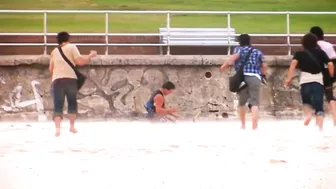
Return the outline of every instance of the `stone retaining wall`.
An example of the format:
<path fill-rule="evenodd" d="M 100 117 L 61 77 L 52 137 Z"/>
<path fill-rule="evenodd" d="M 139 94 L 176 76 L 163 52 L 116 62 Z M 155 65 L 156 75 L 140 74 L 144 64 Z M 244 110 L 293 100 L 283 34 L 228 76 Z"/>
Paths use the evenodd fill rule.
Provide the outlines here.
<path fill-rule="evenodd" d="M 88 80 L 79 93 L 78 99 L 80 117 L 89 119 L 102 118 L 132 118 L 143 115 L 144 110 L 143 105 L 153 90 L 159 88 L 163 82 L 169 80 L 175 83 L 177 87 L 177 91 L 167 98 L 167 104 L 174 107 L 178 107 L 179 111 L 185 118 L 189 118 L 200 112 L 202 117 L 221 115 L 223 113 L 227 113 L 231 116 L 235 115 L 236 96 L 228 91 L 228 77 L 234 73 L 232 69 L 224 73 L 219 73 L 219 67 L 225 60 L 226 56 L 171 56 L 121 55 L 119 56 L 100 56 L 94 59 L 91 65 L 81 68 L 82 73 L 88 75 Z M 15 119 L 36 119 L 46 117 L 50 120 L 53 104 L 50 92 L 51 76 L 48 70 L 49 56 L 0 56 L 0 120 Z M 266 56 L 266 61 L 269 65 L 268 80 L 268 85 L 262 87 L 261 100 L 262 115 L 282 117 L 286 116 L 297 117 L 301 115 L 301 109 L 297 80 L 290 89 L 284 89 L 282 85 L 291 57 L 283 56 Z"/>

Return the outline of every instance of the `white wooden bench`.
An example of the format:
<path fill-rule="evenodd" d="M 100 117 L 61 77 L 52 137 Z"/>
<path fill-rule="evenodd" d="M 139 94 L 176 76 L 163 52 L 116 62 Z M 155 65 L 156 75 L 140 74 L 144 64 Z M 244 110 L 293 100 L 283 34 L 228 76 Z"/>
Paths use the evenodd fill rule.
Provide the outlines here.
<path fill-rule="evenodd" d="M 239 45 L 236 39 L 235 32 L 235 28 L 169 28 L 169 46 L 235 46 Z M 159 28 L 159 33 L 164 36 L 160 36 L 160 43 L 168 44 L 168 28 Z M 162 49 L 160 49 L 161 53 L 162 55 Z"/>

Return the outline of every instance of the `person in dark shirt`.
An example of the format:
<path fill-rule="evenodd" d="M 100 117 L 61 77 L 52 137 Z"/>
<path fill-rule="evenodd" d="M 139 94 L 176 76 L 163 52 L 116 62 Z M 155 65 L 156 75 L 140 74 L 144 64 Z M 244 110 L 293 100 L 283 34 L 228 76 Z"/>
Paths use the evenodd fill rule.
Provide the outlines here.
<path fill-rule="evenodd" d="M 145 105 L 148 115 L 147 113 L 147 118 L 152 119 L 156 117 L 158 117 L 163 118 L 171 120 L 165 116 L 170 115 L 176 118 L 180 117 L 176 114 L 176 110 L 172 108 L 166 108 L 165 105 L 165 101 L 164 96 L 166 96 L 170 94 L 175 90 L 175 86 L 172 82 L 168 81 L 162 85 L 161 89 L 155 90 L 151 95 Z"/>
<path fill-rule="evenodd" d="M 304 113 L 305 117 L 304 124 L 305 126 L 309 125 L 310 121 L 312 117 L 313 113 L 312 109 L 315 110 L 316 119 L 316 123 L 322 131 L 323 127 L 323 122 L 324 114 L 323 101 L 324 89 L 323 76 L 324 68 L 327 67 L 330 75 L 332 78 L 334 74 L 334 65 L 330 60 L 325 52 L 317 47 L 317 39 L 315 35 L 310 32 L 303 37 L 302 41 L 302 45 L 305 50 L 296 52 L 291 63 L 284 85 L 287 86 L 291 83 L 296 67 L 301 71 L 300 76 L 300 81 L 299 81 L 301 89 L 300 90 L 302 102 L 304 106 Z"/>

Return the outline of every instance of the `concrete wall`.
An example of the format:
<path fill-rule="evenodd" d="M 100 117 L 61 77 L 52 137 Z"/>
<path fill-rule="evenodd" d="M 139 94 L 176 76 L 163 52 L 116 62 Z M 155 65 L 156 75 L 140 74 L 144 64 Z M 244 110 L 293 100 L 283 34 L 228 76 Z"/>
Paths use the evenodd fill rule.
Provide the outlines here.
<path fill-rule="evenodd" d="M 131 118 L 144 112 L 143 105 L 153 90 L 159 88 L 163 82 L 169 80 L 177 84 L 177 91 L 167 98 L 167 105 L 178 107 L 180 114 L 186 117 L 192 117 L 200 110 L 203 117 L 225 114 L 235 115 L 236 96 L 228 91 L 228 77 L 235 72 L 231 69 L 224 73 L 219 73 L 219 67 L 225 60 L 226 56 L 148 56 L 144 55 L 136 56 L 130 55 L 126 56 L 100 56 L 94 59 L 92 64 L 81 69 L 82 73 L 88 75 L 88 80 L 79 93 L 78 99 L 80 116 L 84 118 Z M 50 120 L 53 104 L 50 92 L 51 76 L 48 70 L 49 56 L 0 56 L 0 120 L 15 119 L 41 119 L 45 116 Z M 285 90 L 282 85 L 291 57 L 267 56 L 265 61 L 269 64 L 268 85 L 262 88 L 261 99 L 263 115 L 282 116 L 297 116 L 301 115 L 300 106 L 300 101 L 297 81 L 290 90 Z M 214 109 L 218 113 L 211 113 Z"/>

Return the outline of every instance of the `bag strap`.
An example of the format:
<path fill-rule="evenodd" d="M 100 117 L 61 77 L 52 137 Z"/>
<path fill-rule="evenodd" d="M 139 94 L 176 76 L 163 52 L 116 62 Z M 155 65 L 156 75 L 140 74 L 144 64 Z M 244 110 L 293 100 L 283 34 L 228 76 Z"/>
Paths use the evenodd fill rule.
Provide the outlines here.
<path fill-rule="evenodd" d="M 307 53 L 305 54 L 308 54 L 312 60 L 316 63 L 317 66 L 318 64 L 319 69 L 322 69 L 321 65 L 319 63 L 315 57 L 309 50 L 306 49 L 303 51 Z"/>
<path fill-rule="evenodd" d="M 251 48 L 248 52 L 241 67 L 244 68 L 247 63 L 250 56 L 253 50 L 253 48 Z"/>
<path fill-rule="evenodd" d="M 67 62 L 70 67 L 75 71 L 76 71 L 76 68 L 75 67 L 71 62 L 65 55 L 63 52 L 61 47 L 59 45 L 58 49 L 61 55 L 65 61 L 66 62 Z"/>

